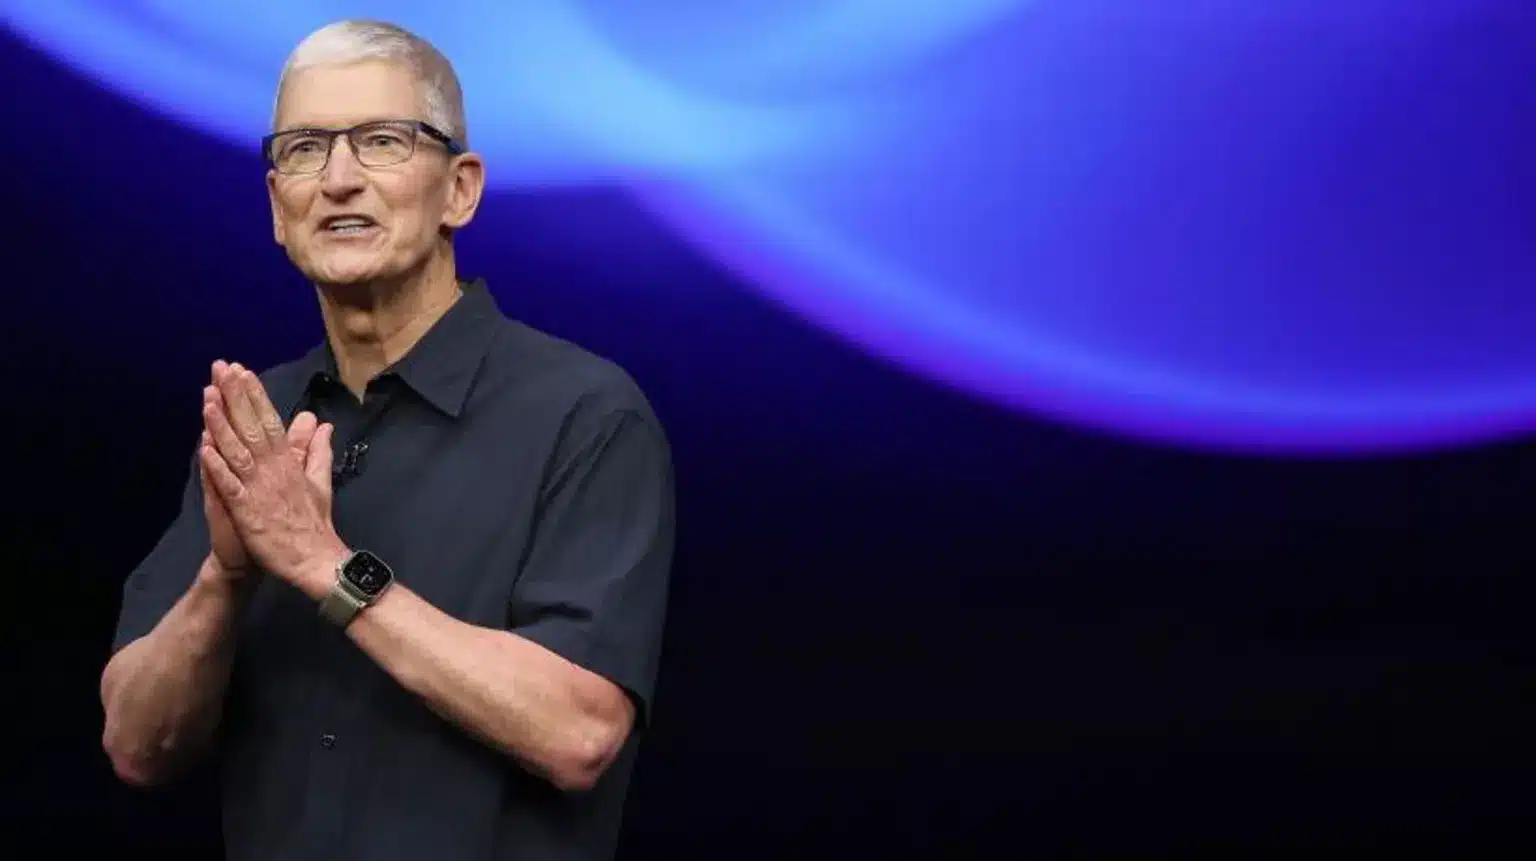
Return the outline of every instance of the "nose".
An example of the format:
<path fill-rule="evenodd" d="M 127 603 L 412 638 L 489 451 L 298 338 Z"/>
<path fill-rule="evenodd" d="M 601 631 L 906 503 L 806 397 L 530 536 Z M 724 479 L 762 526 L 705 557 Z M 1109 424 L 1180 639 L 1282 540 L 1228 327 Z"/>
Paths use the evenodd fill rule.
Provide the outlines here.
<path fill-rule="evenodd" d="M 345 135 L 339 135 L 333 142 L 331 152 L 321 178 L 321 188 L 326 195 L 334 197 L 346 197 L 360 190 L 363 186 L 364 172 L 355 155 L 348 139 Z"/>

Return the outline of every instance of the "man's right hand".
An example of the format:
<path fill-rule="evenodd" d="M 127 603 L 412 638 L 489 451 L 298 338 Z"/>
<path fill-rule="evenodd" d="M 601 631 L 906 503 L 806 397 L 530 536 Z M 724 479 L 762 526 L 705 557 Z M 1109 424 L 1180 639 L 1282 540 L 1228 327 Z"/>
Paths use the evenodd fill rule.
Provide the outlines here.
<path fill-rule="evenodd" d="M 206 469 L 198 459 L 206 519 L 209 527 L 212 560 L 219 575 L 224 579 L 236 581 L 245 579 L 252 569 L 251 559 L 235 528 L 228 512 L 212 483 Z M 287 434 L 290 453 L 302 468 L 309 458 L 309 448 L 319 426 L 315 414 L 306 411 L 298 414 L 290 424 Z M 204 388 L 204 402 L 221 406 L 221 396 L 217 383 L 222 375 L 229 372 L 229 366 L 219 361 L 213 368 L 215 384 Z M 209 445 L 209 434 L 204 430 L 202 443 Z"/>

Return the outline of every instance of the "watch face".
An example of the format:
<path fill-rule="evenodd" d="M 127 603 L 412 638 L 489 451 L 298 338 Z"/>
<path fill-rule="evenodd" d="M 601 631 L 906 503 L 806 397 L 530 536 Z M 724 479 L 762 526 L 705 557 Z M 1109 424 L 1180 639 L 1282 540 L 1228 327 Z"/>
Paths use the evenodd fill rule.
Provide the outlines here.
<path fill-rule="evenodd" d="M 393 579 L 393 573 L 384 562 L 368 551 L 357 551 L 343 567 L 343 575 L 347 581 L 364 595 L 371 598 L 377 596 Z"/>

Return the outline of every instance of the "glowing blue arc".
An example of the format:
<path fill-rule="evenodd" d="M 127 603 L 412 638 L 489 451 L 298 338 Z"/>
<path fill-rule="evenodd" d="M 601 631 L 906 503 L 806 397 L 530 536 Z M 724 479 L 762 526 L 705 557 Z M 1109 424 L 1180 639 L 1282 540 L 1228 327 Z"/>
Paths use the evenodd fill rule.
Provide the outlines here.
<path fill-rule="evenodd" d="M 1304 0 L 1216 3 L 1205 0 L 939 0 L 893 4 L 872 0 L 745 0 L 730 4 L 594 0 L 458 3 L 448 12 L 412 2 L 179 4 L 12 0 L 0 7 L 7 27 L 72 66 L 167 114 L 249 148 L 267 127 L 276 73 L 289 48 L 314 27 L 351 13 L 393 18 L 437 42 L 454 59 L 466 84 L 472 139 L 499 187 L 625 181 L 703 248 L 738 267 L 769 297 L 911 369 L 1009 405 L 1135 435 L 1193 443 L 1293 451 L 1354 451 L 1456 443 L 1530 431 L 1536 424 L 1536 298 L 1536 254 L 1527 234 L 1536 194 L 1511 193 L 1511 178 L 1527 175 L 1536 119 L 1517 110 L 1536 69 L 1536 21 L 1522 0 L 1402 0 L 1391 4 Z"/>
<path fill-rule="evenodd" d="M 613 176 L 616 171 L 693 172 L 763 162 L 782 152 L 808 147 L 836 131 L 839 116 L 814 106 L 751 106 L 697 98 L 638 67 L 599 40 L 568 4 L 547 2 L 489 5 L 472 16 L 436 18 L 422 15 L 420 4 L 400 4 L 399 16 L 456 58 L 478 148 L 497 158 L 495 175 L 504 182 L 589 181 Z M 229 139 L 252 143 L 268 130 L 276 74 L 288 50 L 310 30 L 330 19 L 296 15 L 277 4 L 225 4 L 204 8 L 156 4 L 139 18 L 117 4 L 81 2 L 12 3 L 2 11 L 7 27 L 87 75 L 110 82 L 132 98 Z M 496 52 L 481 50 L 486 33 L 502 34 Z M 369 4 L 368 14 L 381 14 L 380 4 Z"/>
<path fill-rule="evenodd" d="M 1345 397 L 1256 384 L 1236 385 L 1150 363 L 1130 364 L 954 300 L 848 245 L 761 189 L 720 184 L 679 197 L 672 188 L 653 188 L 644 196 L 657 212 L 684 227 L 702 249 L 771 284 L 803 285 L 821 278 L 863 287 L 809 294 L 795 290 L 776 294 L 786 307 L 825 327 L 838 328 L 893 362 L 1014 407 L 1157 442 L 1195 444 L 1208 448 L 1289 453 L 1362 453 L 1433 448 L 1530 433 L 1536 426 L 1536 380 L 1500 378 L 1452 392 L 1376 391 Z M 755 251 L 764 236 L 797 249 L 797 263 L 765 258 Z"/>

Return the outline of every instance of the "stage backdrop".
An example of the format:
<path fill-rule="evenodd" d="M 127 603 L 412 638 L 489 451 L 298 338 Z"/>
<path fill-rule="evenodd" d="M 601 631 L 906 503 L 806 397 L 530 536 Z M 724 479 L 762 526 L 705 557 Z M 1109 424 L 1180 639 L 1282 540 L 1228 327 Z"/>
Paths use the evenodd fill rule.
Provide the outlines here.
<path fill-rule="evenodd" d="M 1522 0 L 910 0 L 458 2 L 450 12 L 408 2 L 188 4 L 13 0 L 2 5 L 6 175 L 7 561 L 16 701 L 8 832 L 39 827 L 67 847 L 100 839 L 201 858 L 219 839 L 205 775 L 172 792 L 137 794 L 115 784 L 99 747 L 97 687 L 124 577 L 172 517 L 198 426 L 199 388 L 216 356 L 263 368 L 300 354 L 321 338 L 314 297 L 273 243 L 258 151 L 283 56 L 310 29 L 347 14 L 391 18 L 435 40 L 456 63 L 466 86 L 471 143 L 487 157 L 493 190 L 459 246 L 464 274 L 483 276 L 510 314 L 620 361 L 651 395 L 677 452 L 681 525 L 672 614 L 657 710 L 629 806 L 626 854 L 790 857 L 830 843 L 864 857 L 1190 851 L 1202 847 L 1360 848 L 1486 835 L 1527 812 L 1508 753 L 1534 716 L 1520 693 L 1528 647 L 1536 414 L 1536 16 Z"/>

